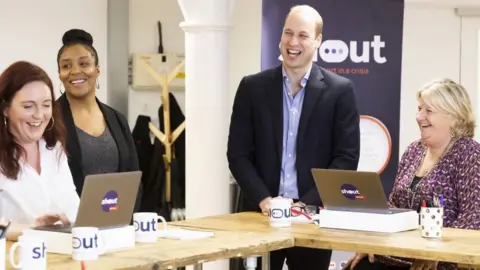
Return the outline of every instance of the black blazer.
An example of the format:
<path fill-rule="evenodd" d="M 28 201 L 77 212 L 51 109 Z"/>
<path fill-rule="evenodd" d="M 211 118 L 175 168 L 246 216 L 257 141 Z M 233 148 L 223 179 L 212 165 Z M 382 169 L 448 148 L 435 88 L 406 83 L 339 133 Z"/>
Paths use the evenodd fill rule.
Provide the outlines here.
<path fill-rule="evenodd" d="M 118 172 L 139 171 L 139 164 L 135 146 L 127 120 L 122 114 L 97 99 L 97 102 L 101 110 L 110 131 L 117 144 L 119 155 L 119 165 Z M 68 100 L 64 94 L 56 100 L 60 108 L 67 132 L 67 144 L 66 148 L 69 166 L 78 195 L 81 196 L 85 177 L 82 165 L 82 161 L 81 150 L 70 107 Z M 143 191 L 142 185 L 140 185 L 134 210 L 135 213 L 139 210 L 141 198 Z"/>
<path fill-rule="evenodd" d="M 265 197 L 278 195 L 281 167 L 283 131 L 283 89 L 282 66 L 278 67 L 247 76 L 242 79 L 237 90 L 233 106 L 228 141 L 228 149 L 227 154 L 230 170 L 243 192 L 245 197 L 243 211 L 259 210 L 258 205 Z M 296 160 L 297 180 L 300 201 L 312 205 L 322 205 L 318 192 L 311 173 L 311 168 L 325 168 L 351 170 L 356 170 L 358 165 L 360 148 L 359 116 L 352 82 L 347 79 L 318 66 L 314 63 L 306 86 L 297 139 L 297 156 Z"/>

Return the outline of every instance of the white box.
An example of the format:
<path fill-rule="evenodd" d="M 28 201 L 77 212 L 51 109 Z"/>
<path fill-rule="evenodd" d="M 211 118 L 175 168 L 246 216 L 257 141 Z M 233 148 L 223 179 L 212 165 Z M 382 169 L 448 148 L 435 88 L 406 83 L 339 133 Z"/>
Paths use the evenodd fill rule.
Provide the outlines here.
<path fill-rule="evenodd" d="M 370 213 L 360 212 L 344 211 L 322 210 L 320 212 L 320 218 L 319 227 L 324 228 L 342 229 L 377 232 L 393 233 L 417 229 L 419 226 L 419 214 L 415 211 L 410 211 L 387 214 Z"/>
<path fill-rule="evenodd" d="M 105 240 L 105 253 L 120 250 L 127 249 L 135 247 L 135 231 L 134 226 L 124 226 L 124 227 L 105 229 L 101 229 L 100 233 Z M 47 252 L 50 253 L 64 254 L 71 255 L 72 251 L 72 237 L 71 233 L 64 233 L 60 232 L 36 230 L 32 229 L 23 230 L 23 234 L 31 234 L 45 239 L 46 243 Z"/>

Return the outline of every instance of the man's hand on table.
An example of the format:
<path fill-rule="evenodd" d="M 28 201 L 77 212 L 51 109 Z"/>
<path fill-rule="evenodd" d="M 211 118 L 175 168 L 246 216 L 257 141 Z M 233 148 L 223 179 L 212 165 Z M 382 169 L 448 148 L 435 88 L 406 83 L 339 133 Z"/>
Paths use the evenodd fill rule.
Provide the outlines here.
<path fill-rule="evenodd" d="M 270 201 L 272 198 L 273 197 L 268 197 L 264 199 L 259 203 L 259 207 L 261 210 L 263 215 L 267 216 L 269 215 L 270 205 Z M 292 205 L 293 205 L 293 201 L 292 199 L 288 199 L 290 200 Z M 278 196 L 274 198 L 283 198 L 280 196 Z M 289 198 L 284 198 L 287 199 Z"/>
<path fill-rule="evenodd" d="M 268 216 L 269 214 L 269 203 L 272 198 L 272 196 L 271 198 L 270 196 L 262 200 L 259 204 L 259 206 L 261 210 L 262 214 Z"/>

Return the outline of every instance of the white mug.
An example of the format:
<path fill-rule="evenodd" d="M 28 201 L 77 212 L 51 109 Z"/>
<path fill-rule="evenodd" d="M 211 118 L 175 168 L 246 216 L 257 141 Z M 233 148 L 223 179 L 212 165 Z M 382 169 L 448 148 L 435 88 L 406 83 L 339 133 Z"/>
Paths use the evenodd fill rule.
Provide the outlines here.
<path fill-rule="evenodd" d="M 134 213 L 133 218 L 134 225 L 135 229 L 135 236 L 136 242 L 149 243 L 156 242 L 157 238 L 159 234 L 158 229 L 158 220 L 162 220 L 163 228 L 164 233 L 167 229 L 167 224 L 165 219 L 161 216 L 154 212 L 137 212 L 139 213 Z"/>
<path fill-rule="evenodd" d="M 34 236 L 26 234 L 27 235 L 22 235 L 18 238 L 18 242 L 15 243 L 11 246 L 9 256 L 10 254 L 10 262 L 14 269 L 33 270 L 47 270 L 47 253 L 45 240 L 41 238 Z M 18 247 L 22 248 L 21 249 L 18 263 L 16 263 L 14 258 L 15 252 Z"/>
<path fill-rule="evenodd" d="M 100 233 L 98 228 L 94 227 L 73 227 L 72 230 L 72 259 L 79 261 L 86 261 L 97 260 L 99 256 L 105 252 L 106 243 L 104 239 Z"/>
<path fill-rule="evenodd" d="M 291 201 L 290 199 L 282 198 L 272 198 L 269 203 L 269 207 L 270 225 L 273 227 L 290 227 L 291 225 Z"/>
<path fill-rule="evenodd" d="M 441 238 L 443 234 L 443 221 L 444 211 L 443 207 L 421 207 L 420 214 L 420 226 L 421 236 L 425 238 Z"/>

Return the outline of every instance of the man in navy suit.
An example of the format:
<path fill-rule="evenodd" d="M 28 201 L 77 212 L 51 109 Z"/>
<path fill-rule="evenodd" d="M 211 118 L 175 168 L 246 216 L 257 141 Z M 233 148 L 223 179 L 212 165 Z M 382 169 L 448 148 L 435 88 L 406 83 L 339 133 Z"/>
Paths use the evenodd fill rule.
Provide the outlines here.
<path fill-rule="evenodd" d="M 353 85 L 351 81 L 314 64 L 313 57 L 321 42 L 323 22 L 318 12 L 311 7 L 303 5 L 293 7 L 286 18 L 280 44 L 280 49 L 283 62 L 280 66 L 251 75 L 243 77 L 237 89 L 232 112 L 228 142 L 228 158 L 230 170 L 243 192 L 241 211 L 261 211 L 267 216 L 270 198 L 279 196 L 292 199 L 294 204 L 322 206 L 322 203 L 311 173 L 311 168 L 324 168 L 350 170 L 357 170 L 360 148 L 359 115 L 357 109 Z M 331 250 L 303 248 L 291 248 L 270 253 L 271 270 L 281 270 L 286 257 L 289 270 L 328 269 L 330 262 Z"/>

